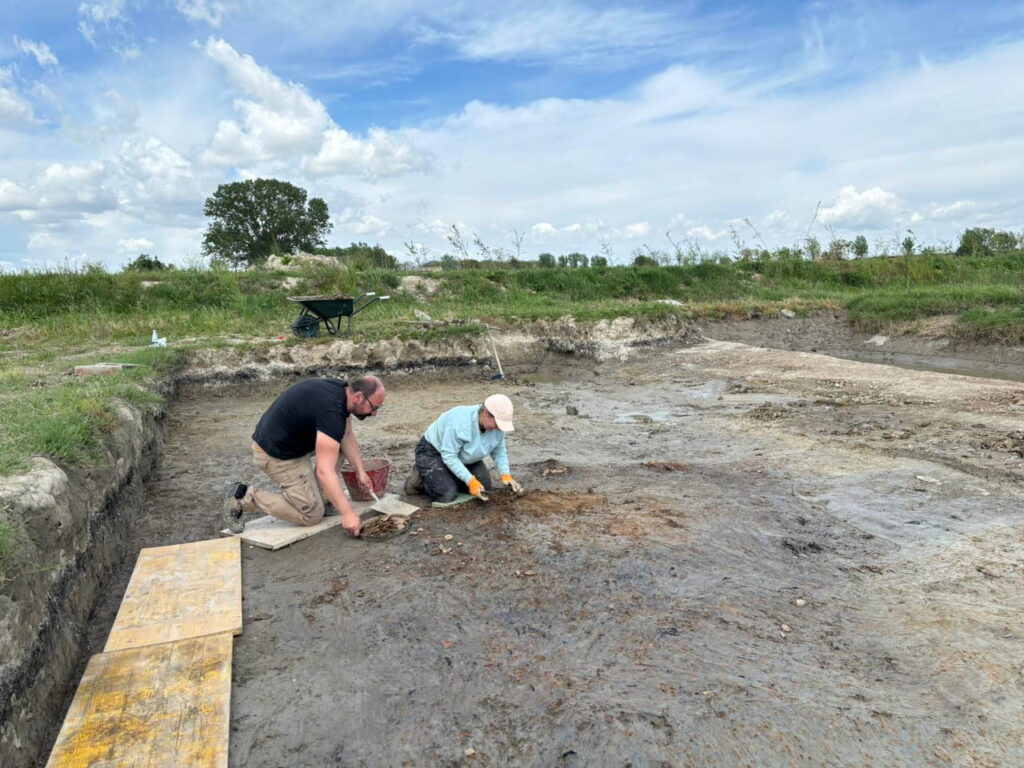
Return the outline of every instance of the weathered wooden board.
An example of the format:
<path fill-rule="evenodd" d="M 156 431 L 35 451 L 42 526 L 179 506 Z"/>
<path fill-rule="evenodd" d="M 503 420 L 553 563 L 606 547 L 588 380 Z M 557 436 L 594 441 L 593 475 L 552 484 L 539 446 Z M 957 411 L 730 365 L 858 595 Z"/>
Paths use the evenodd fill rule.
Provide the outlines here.
<path fill-rule="evenodd" d="M 90 659 L 49 759 L 47 768 L 222 768 L 228 765 L 229 724 L 232 656 L 232 634 L 221 634 L 99 654 Z"/>
<path fill-rule="evenodd" d="M 340 525 L 340 515 L 326 517 L 314 526 L 297 526 L 268 516 L 245 522 L 245 531 L 237 535 L 228 529 L 221 530 L 221 535 L 239 538 L 244 542 L 270 550 L 277 550 L 317 534 L 334 527 Z M 351 501 L 352 508 L 358 515 L 373 506 L 374 502 Z"/>
<path fill-rule="evenodd" d="M 213 539 L 178 545 L 142 549 L 104 650 L 106 652 L 225 632 L 240 634 L 242 629 L 240 544 L 232 539 Z"/>

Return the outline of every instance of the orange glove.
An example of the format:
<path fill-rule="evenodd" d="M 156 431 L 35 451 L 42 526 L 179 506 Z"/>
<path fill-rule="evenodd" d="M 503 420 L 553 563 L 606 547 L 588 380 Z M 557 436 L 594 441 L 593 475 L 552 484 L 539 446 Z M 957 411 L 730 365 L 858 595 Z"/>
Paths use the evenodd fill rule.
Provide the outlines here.
<path fill-rule="evenodd" d="M 501 475 L 501 481 L 512 489 L 515 494 L 522 495 L 526 490 L 516 481 L 513 478 L 510 474 Z"/>
<path fill-rule="evenodd" d="M 482 500 L 487 501 L 488 499 L 483 484 L 475 477 L 473 477 L 469 480 L 468 485 L 469 493 L 474 496 Z"/>

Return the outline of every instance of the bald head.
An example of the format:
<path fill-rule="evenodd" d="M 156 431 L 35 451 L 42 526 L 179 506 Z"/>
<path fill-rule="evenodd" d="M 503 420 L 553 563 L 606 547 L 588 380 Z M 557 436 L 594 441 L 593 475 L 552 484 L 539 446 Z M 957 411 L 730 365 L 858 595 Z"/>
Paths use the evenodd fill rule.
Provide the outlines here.
<path fill-rule="evenodd" d="M 369 398 L 379 391 L 384 395 L 384 385 L 380 378 L 372 375 L 367 375 L 356 379 L 349 384 L 350 388 L 355 392 L 359 392 Z"/>
<path fill-rule="evenodd" d="M 359 420 L 363 420 L 376 414 L 383 405 L 386 395 L 382 381 L 377 376 L 368 375 L 359 378 L 351 382 L 348 386 L 346 402 L 347 410 Z"/>

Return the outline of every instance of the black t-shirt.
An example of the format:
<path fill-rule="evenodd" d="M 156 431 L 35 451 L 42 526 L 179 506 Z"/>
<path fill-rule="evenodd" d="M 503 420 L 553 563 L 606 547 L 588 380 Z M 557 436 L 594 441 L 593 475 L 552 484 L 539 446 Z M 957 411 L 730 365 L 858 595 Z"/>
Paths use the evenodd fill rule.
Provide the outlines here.
<path fill-rule="evenodd" d="M 319 431 L 340 442 L 344 435 L 347 423 L 346 395 L 345 390 L 347 382 L 335 379 L 309 379 L 291 386 L 279 396 L 262 416 L 252 436 L 253 440 L 271 457 L 284 460 L 299 458 L 315 451 L 316 435 Z"/>

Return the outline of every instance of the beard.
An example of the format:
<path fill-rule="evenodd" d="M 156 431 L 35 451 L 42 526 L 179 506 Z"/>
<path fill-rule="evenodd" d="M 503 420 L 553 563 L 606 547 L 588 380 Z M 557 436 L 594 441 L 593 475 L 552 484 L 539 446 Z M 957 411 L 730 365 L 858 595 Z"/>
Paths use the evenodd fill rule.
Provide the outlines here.
<path fill-rule="evenodd" d="M 370 416 L 370 414 L 351 414 L 354 415 L 357 419 L 361 420 L 364 420 Z"/>

